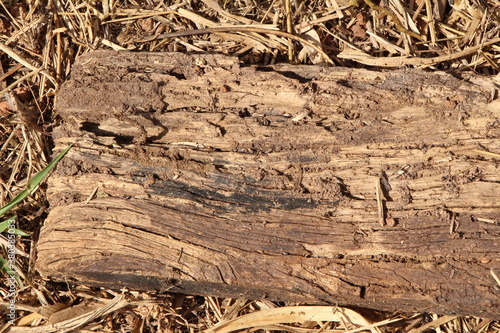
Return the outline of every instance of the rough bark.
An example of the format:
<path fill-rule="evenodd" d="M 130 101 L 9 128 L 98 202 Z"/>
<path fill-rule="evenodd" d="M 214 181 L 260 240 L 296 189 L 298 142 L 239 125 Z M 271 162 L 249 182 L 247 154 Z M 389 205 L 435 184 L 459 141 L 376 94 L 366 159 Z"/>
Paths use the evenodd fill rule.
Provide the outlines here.
<path fill-rule="evenodd" d="M 72 278 L 80 283 L 119 288 L 156 289 L 207 295 L 337 303 L 388 310 L 421 310 L 500 318 L 500 289 L 491 272 L 500 273 L 500 181 L 499 164 L 500 104 L 493 81 L 476 77 L 459 79 L 447 74 L 413 70 L 375 71 L 283 65 L 269 67 L 241 66 L 235 58 L 214 55 L 148 54 L 98 52 L 82 56 L 73 68 L 71 80 L 62 87 L 55 104 L 64 123 L 53 132 L 57 150 L 76 144 L 49 180 L 49 200 L 52 208 L 37 245 L 37 267 L 41 275 L 58 279 Z"/>

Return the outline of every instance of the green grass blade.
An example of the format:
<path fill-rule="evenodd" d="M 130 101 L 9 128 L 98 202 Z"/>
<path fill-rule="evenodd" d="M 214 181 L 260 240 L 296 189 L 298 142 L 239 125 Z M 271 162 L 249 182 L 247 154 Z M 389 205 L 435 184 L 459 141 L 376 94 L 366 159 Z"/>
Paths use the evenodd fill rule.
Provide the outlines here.
<path fill-rule="evenodd" d="M 42 170 L 33 177 L 28 183 L 25 190 L 21 191 L 18 195 L 11 200 L 7 205 L 0 209 L 0 217 L 4 215 L 28 196 L 32 193 L 35 188 L 39 185 L 46 176 L 69 150 L 71 149 L 72 145 L 70 145 L 65 149 L 52 161 Z"/>
<path fill-rule="evenodd" d="M 11 224 L 13 223 L 16 217 L 14 215 L 6 220 L 0 223 L 0 233 L 1 233 L 8 229 Z M 31 236 L 30 234 L 23 231 L 19 229 L 15 228 L 14 229 L 14 233 L 15 235 L 24 236 Z"/>
<path fill-rule="evenodd" d="M 14 230 L 14 234 L 18 236 L 21 236 L 28 237 L 32 235 L 28 233 L 19 229 L 15 228 Z"/>
<path fill-rule="evenodd" d="M 15 228 L 14 229 L 14 235 L 28 237 L 32 235 L 28 233 L 19 229 Z"/>
<path fill-rule="evenodd" d="M 20 287 L 24 287 L 24 285 L 21 280 L 18 274 L 13 270 L 12 269 L 8 263 L 8 262 L 1 254 L 0 257 L 0 272 L 2 272 L 6 274 L 11 276 L 13 275 L 17 283 Z"/>
<path fill-rule="evenodd" d="M 0 270 L 8 274 L 15 274 L 15 273 L 8 264 L 8 262 L 1 254 L 0 256 Z"/>
<path fill-rule="evenodd" d="M 12 224 L 15 219 L 15 216 L 9 218 L 3 222 L 0 223 L 0 233 L 4 232 L 9 226 L 11 224 Z"/>

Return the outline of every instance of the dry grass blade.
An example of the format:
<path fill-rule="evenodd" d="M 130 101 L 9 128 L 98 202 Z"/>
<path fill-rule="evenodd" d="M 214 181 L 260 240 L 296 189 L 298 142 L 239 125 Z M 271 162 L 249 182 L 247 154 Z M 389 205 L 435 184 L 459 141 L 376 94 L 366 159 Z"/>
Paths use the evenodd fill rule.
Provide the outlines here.
<path fill-rule="evenodd" d="M 500 154 L 496 153 L 483 150 L 476 149 L 475 152 L 476 152 L 483 155 L 492 157 L 496 158 L 500 158 Z"/>
<path fill-rule="evenodd" d="M 64 333 L 73 331 L 97 319 L 105 316 L 123 308 L 130 304 L 124 297 L 124 295 L 119 295 L 100 308 L 96 309 L 84 314 L 71 319 L 66 320 L 53 325 L 51 324 L 31 328 L 25 327 L 11 327 L 9 332 L 18 333 L 31 333 L 29 332 L 38 333 Z"/>
<path fill-rule="evenodd" d="M 241 316 L 234 319 L 219 322 L 218 324 L 204 331 L 206 333 L 227 333 L 248 328 L 256 329 L 286 323 L 319 322 L 335 322 L 345 326 L 344 332 L 356 326 L 356 330 L 368 330 L 372 332 L 380 332 L 378 328 L 372 326 L 366 319 L 356 312 L 351 309 L 328 306 L 295 306 L 291 307 L 284 307 L 258 311 Z"/>
<path fill-rule="evenodd" d="M 398 32 L 403 33 L 420 40 L 423 40 L 423 37 L 417 33 L 409 30 L 403 26 L 400 20 L 394 13 L 387 9 L 376 4 L 371 0 L 363 0 L 366 4 L 370 6 L 373 10 L 378 11 L 380 11 L 389 17 L 391 17 L 395 25 Z"/>
<path fill-rule="evenodd" d="M 222 32 L 231 32 L 235 33 L 242 32 L 251 32 L 268 34 L 275 35 L 292 39 L 299 42 L 312 48 L 322 56 L 327 63 L 334 64 L 334 63 L 326 53 L 321 49 L 314 44 L 298 36 L 293 35 L 288 33 L 277 30 L 258 28 L 247 26 L 233 26 L 231 27 L 221 27 L 202 29 L 193 30 L 162 34 L 158 36 L 153 38 L 154 40 L 187 36 L 208 34 Z"/>
<path fill-rule="evenodd" d="M 440 327 L 442 325 L 458 318 L 457 316 L 443 316 L 439 318 L 426 324 L 418 328 L 410 330 L 408 333 L 422 333 L 430 329 L 436 329 Z"/>
<path fill-rule="evenodd" d="M 49 73 L 45 70 L 40 68 L 38 68 L 32 65 L 5 44 L 1 42 L 0 43 L 0 50 L 7 54 L 10 57 L 22 65 L 32 70 L 32 71 L 39 72 L 46 76 L 57 88 L 58 85 L 56 79 Z"/>
<path fill-rule="evenodd" d="M 394 67 L 409 66 L 428 67 L 443 62 L 461 58 L 477 52 L 489 45 L 495 44 L 500 42 L 500 38 L 495 38 L 495 39 L 483 42 L 481 45 L 476 46 L 447 55 L 430 58 L 395 57 L 374 57 L 357 50 L 346 49 L 338 55 L 339 58 L 353 60 L 361 63 L 367 65 L 379 67 Z"/>
<path fill-rule="evenodd" d="M 490 272 L 491 276 L 493 277 L 499 286 L 500 286 L 500 279 L 494 270 L 491 267 Z"/>
<path fill-rule="evenodd" d="M 352 329 L 346 330 L 342 328 L 331 329 L 325 328 L 327 324 L 323 324 L 322 327 L 316 330 L 311 330 L 311 328 L 293 327 L 293 326 L 278 324 L 266 326 L 260 326 L 259 329 L 266 330 L 271 330 L 288 331 L 294 333 L 352 333 L 365 332 L 371 329 L 378 329 L 379 327 L 401 321 L 403 319 L 399 318 L 397 319 L 391 319 L 385 320 L 375 323 L 368 325 L 363 326 L 356 329 Z"/>

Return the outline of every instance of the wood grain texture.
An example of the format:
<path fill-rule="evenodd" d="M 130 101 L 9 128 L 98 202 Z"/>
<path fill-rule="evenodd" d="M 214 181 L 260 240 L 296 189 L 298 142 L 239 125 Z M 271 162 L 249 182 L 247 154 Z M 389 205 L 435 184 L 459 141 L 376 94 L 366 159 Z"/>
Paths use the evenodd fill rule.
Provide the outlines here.
<path fill-rule="evenodd" d="M 98 52 L 82 56 L 73 68 L 72 79 L 63 85 L 55 104 L 64 123 L 53 132 L 57 151 L 71 143 L 76 144 L 49 180 L 49 200 L 52 208 L 37 245 L 37 268 L 43 276 L 59 279 L 72 278 L 81 283 L 120 288 L 156 289 L 221 296 L 336 303 L 390 310 L 421 310 L 500 318 L 499 288 L 489 271 L 500 272 L 500 181 L 499 165 L 500 103 L 494 82 L 477 77 L 458 79 L 450 75 L 413 70 L 376 71 L 284 65 L 270 67 L 240 66 L 236 58 L 213 55 Z M 377 206 L 376 184 L 380 183 L 384 216 L 381 224 Z"/>

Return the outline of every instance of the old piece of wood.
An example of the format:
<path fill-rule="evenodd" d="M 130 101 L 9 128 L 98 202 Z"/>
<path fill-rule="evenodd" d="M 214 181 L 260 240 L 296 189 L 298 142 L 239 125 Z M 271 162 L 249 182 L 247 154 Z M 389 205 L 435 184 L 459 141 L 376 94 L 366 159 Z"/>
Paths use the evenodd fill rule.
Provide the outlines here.
<path fill-rule="evenodd" d="M 53 133 L 57 151 L 75 143 L 49 180 L 48 196 L 52 209 L 37 243 L 37 268 L 44 277 L 112 288 L 154 289 L 193 294 L 344 304 L 388 310 L 419 310 L 500 318 L 500 288 L 490 272 L 500 273 L 500 178 L 498 154 L 500 150 L 500 105 L 497 87 L 487 80 L 472 76 L 465 80 L 447 74 L 410 70 L 379 72 L 355 69 L 278 65 L 270 67 L 241 66 L 235 58 L 216 55 L 189 55 L 170 53 L 119 53 L 102 51 L 81 56 L 73 68 L 71 79 L 63 85 L 55 103 L 63 122 Z M 379 183 L 381 211 L 387 223 L 381 224 L 374 184 Z"/>

